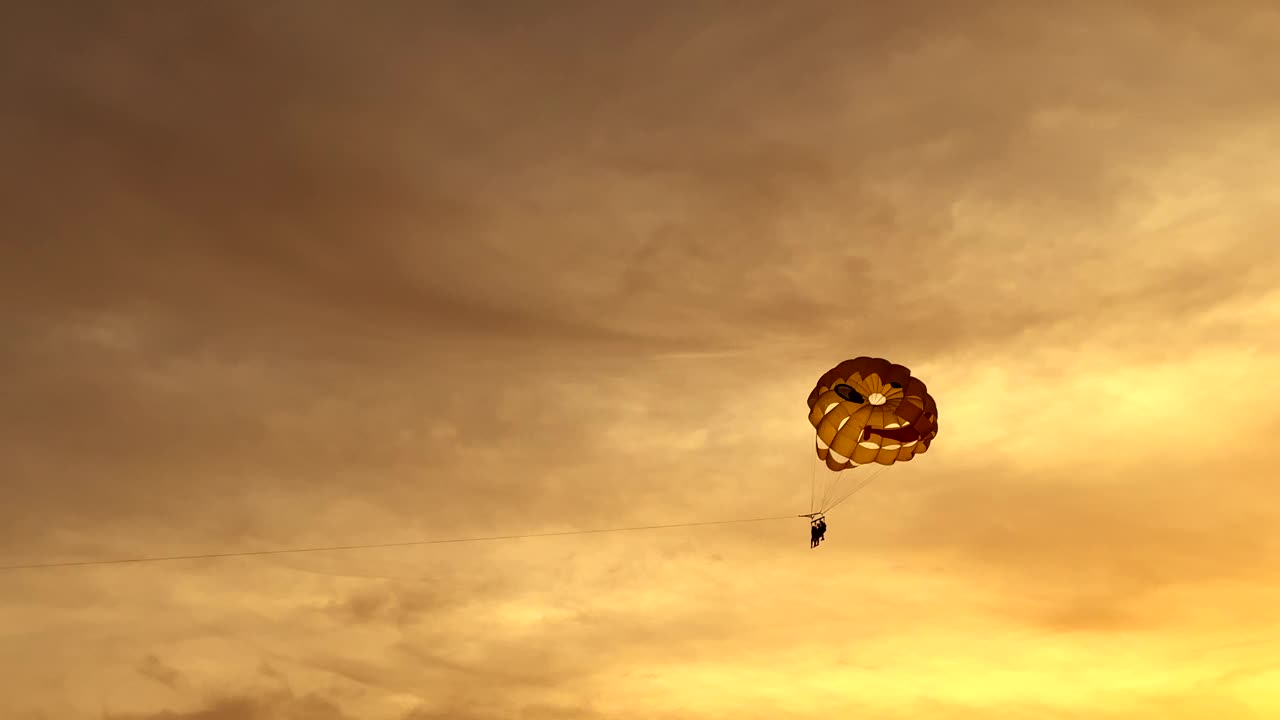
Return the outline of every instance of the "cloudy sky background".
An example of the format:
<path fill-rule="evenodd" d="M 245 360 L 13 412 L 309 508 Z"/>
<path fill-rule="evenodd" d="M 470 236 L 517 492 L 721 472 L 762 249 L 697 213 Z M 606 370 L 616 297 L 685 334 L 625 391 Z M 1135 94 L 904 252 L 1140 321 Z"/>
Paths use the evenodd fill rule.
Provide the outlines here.
<path fill-rule="evenodd" d="M 813 464 L 804 400 L 818 375 L 845 357 L 874 354 L 911 366 L 938 399 L 942 432 L 927 456 L 889 472 L 832 516 L 829 543 L 810 553 L 803 520 L 326 554 L 5 572 L 0 578 L 0 711 L 16 720 L 529 720 L 760 718 L 1247 720 L 1280 714 L 1280 507 L 1275 503 L 1280 409 L 1280 14 L 1271 3 L 776 3 L 98 3 L 11 2 L 0 13 L 0 486 L 0 564 L 383 542 L 786 515 L 807 510 Z"/>

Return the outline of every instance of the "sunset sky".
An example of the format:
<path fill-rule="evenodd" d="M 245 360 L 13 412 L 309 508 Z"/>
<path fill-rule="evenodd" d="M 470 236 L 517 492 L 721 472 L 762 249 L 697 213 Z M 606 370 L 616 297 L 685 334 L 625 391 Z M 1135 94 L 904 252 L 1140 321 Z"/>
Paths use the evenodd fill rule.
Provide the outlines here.
<path fill-rule="evenodd" d="M 1280 12 L 1274 2 L 484 2 L 104 2 L 15 0 L 0 16 L 0 565 L 379 543 L 785 516 L 807 511 L 815 456 L 805 400 L 818 376 L 844 358 L 873 354 L 911 367 L 938 400 L 940 434 L 928 453 L 892 469 L 831 515 L 828 542 L 810 552 L 804 519 L 461 544 L 152 563 L 0 571 L 0 716 L 8 720 L 1251 720 L 1280 717 Z"/>

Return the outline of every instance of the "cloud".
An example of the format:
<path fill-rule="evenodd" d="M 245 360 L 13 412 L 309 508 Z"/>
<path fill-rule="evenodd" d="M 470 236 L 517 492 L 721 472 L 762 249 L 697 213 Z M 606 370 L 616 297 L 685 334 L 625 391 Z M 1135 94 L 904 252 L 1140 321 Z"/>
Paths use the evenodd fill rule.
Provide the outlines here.
<path fill-rule="evenodd" d="M 226 697 L 212 700 L 202 708 L 184 712 L 166 710 L 153 713 L 137 714 L 104 713 L 104 720 L 351 720 L 352 716 L 344 713 L 337 705 L 322 697 L 315 695 L 295 696 L 286 692 L 268 694 Z"/>
<path fill-rule="evenodd" d="M 660 3 L 639 10 L 570 1 L 534 10 L 450 2 L 370 6 L 225 3 L 208 7 L 87 7 L 59 2 L 0 9 L 0 204 L 7 226 L 0 252 L 0 541 L 8 562 L 234 551 L 470 537 L 786 514 L 803 506 L 814 466 L 802 401 L 816 376 L 845 356 L 879 354 L 912 366 L 938 397 L 943 431 L 927 457 L 892 471 L 834 515 L 828 548 L 805 552 L 803 521 L 15 574 L 0 590 L 0 605 L 17 623 L 0 645 L 14 712 L 76 718 L 128 697 L 129 718 L 713 717 L 993 717 L 1243 717 L 1268 710 L 1264 648 L 1237 646 L 1191 660 L 1186 649 L 1262 635 L 1274 600 L 1275 513 L 1270 509 L 1277 361 L 1275 130 L 1275 9 L 1171 2 L 1052 10 L 1025 5 Z M 271 690 L 230 692 L 261 661 L 276 669 Z"/>
<path fill-rule="evenodd" d="M 155 655 L 151 654 L 146 656 L 136 669 L 141 675 L 157 682 L 171 689 L 177 689 L 186 684 L 185 679 L 181 672 L 167 664 Z"/>

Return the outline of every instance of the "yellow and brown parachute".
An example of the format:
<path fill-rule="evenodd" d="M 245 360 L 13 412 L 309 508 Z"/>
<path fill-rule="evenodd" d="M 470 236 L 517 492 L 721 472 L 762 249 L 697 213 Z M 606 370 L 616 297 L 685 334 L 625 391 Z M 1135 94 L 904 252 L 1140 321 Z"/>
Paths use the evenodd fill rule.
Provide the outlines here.
<path fill-rule="evenodd" d="M 827 469 L 835 473 L 874 463 L 885 466 L 906 462 L 927 451 L 938 432 L 938 415 L 936 403 L 921 380 L 913 376 L 908 368 L 883 359 L 863 356 L 843 361 L 822 375 L 808 398 L 809 421 L 816 431 L 815 448 L 818 459 L 824 461 Z M 812 512 L 822 513 L 842 501 L 873 478 L 862 478 L 857 487 L 842 496 L 833 492 L 839 476 L 827 476 L 820 481 L 815 475 Z M 822 498 L 818 498 L 820 485 Z"/>

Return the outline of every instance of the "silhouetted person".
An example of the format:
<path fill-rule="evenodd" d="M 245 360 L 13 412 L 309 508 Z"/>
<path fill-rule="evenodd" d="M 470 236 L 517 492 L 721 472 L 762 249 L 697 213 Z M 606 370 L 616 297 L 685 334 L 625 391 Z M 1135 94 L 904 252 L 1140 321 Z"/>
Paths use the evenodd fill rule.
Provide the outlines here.
<path fill-rule="evenodd" d="M 820 543 L 824 540 L 827 527 L 827 525 L 824 518 L 820 518 L 815 525 L 816 537 L 816 542 Z"/>
<path fill-rule="evenodd" d="M 816 521 L 811 522 L 811 548 L 816 548 L 819 543 L 819 529 Z"/>

